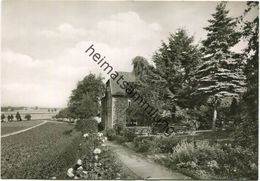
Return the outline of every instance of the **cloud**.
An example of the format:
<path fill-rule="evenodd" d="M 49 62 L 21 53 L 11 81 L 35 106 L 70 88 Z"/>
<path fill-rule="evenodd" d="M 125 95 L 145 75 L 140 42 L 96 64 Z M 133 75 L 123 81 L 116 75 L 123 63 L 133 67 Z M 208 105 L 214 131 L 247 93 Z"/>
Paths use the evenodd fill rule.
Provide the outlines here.
<path fill-rule="evenodd" d="M 40 31 L 40 35 L 42 35 L 48 38 L 55 38 L 70 39 L 74 39 L 84 37 L 86 35 L 86 31 L 84 29 L 78 28 L 73 27 L 71 24 L 65 23 L 63 24 L 61 24 L 53 30 L 49 30 L 47 29 Z"/>
<path fill-rule="evenodd" d="M 104 41 L 110 42 L 116 45 L 125 46 L 141 44 L 145 45 L 148 42 L 157 41 L 160 37 L 161 32 L 161 28 L 159 24 L 154 22 L 148 23 L 142 19 L 140 17 L 137 13 L 133 12 L 129 12 L 116 14 L 111 16 L 107 19 L 101 21 L 97 23 L 96 32 L 103 42 Z"/>
<path fill-rule="evenodd" d="M 113 15 L 105 19 L 99 21 L 89 29 L 84 29 L 79 27 L 75 27 L 70 24 L 66 23 L 61 24 L 53 29 L 47 29 L 40 31 L 40 36 L 50 39 L 52 43 L 59 40 L 59 43 L 64 42 L 73 41 L 68 47 L 64 47 L 57 55 L 46 58 L 35 58 L 26 54 L 14 51 L 9 49 L 2 52 L 2 87 L 2 100 L 5 105 L 51 106 L 66 106 L 67 101 L 71 93 L 71 90 L 75 88 L 78 81 L 91 72 L 97 74 L 101 74 L 108 79 L 108 76 L 92 59 L 85 51 L 89 46 L 94 45 L 95 51 L 106 57 L 106 61 L 117 71 L 132 71 L 131 59 L 138 55 L 144 56 L 148 58 L 154 50 L 160 43 L 161 35 L 161 26 L 155 22 L 145 22 L 136 12 L 127 12 Z"/>
<path fill-rule="evenodd" d="M 144 49 L 145 54 L 149 51 L 154 51 L 155 48 L 160 44 L 160 40 L 163 38 L 162 31 L 160 24 L 153 22 L 147 22 L 142 19 L 136 12 L 130 11 L 128 12 L 120 13 L 112 15 L 111 16 L 101 20 L 94 24 L 90 27 L 83 29 L 84 28 L 75 27 L 70 24 L 66 23 L 61 24 L 52 30 L 47 29 L 40 31 L 40 35 L 52 39 L 59 39 L 59 42 L 62 41 L 66 44 L 65 42 L 69 40 L 72 41 L 73 39 L 73 43 L 77 43 L 83 40 L 86 41 L 93 41 L 97 42 L 104 43 L 112 47 L 126 47 L 130 48 L 135 46 L 137 51 L 139 48 Z"/>

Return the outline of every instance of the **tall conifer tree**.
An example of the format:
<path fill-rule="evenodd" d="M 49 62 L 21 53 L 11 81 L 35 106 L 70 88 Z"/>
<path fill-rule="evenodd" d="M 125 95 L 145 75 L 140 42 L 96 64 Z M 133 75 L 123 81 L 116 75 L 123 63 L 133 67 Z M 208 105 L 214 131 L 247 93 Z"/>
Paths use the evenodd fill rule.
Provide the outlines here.
<path fill-rule="evenodd" d="M 196 72 L 196 78 L 198 83 L 198 87 L 194 93 L 199 99 L 204 98 L 211 101 L 214 109 L 213 118 L 212 128 L 215 129 L 215 124 L 217 117 L 217 108 L 220 104 L 222 99 L 229 97 L 234 97 L 238 98 L 240 94 L 245 91 L 245 85 L 244 81 L 245 77 L 243 74 L 243 71 L 240 57 L 229 49 L 232 47 L 239 41 L 240 35 L 236 30 L 236 22 L 233 18 L 228 16 L 229 11 L 226 8 L 226 2 L 220 2 L 216 8 L 216 12 L 211 16 L 214 18 L 207 21 L 211 24 L 203 29 L 208 31 L 206 40 L 202 41 L 203 46 L 202 50 L 203 54 L 203 62 L 198 68 Z"/>

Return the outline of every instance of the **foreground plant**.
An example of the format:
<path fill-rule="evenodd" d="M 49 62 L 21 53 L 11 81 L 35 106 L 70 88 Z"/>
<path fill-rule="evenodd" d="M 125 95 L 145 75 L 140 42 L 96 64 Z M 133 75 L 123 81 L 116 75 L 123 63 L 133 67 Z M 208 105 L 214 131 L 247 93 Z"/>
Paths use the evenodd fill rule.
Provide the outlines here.
<path fill-rule="evenodd" d="M 105 141 L 108 139 L 101 133 L 87 133 L 83 134 L 83 141 L 79 146 L 79 157 L 82 159 L 78 159 L 74 166 L 73 167 L 68 169 L 67 174 L 68 177 L 72 179 L 120 179 L 121 175 L 120 173 L 120 169 L 115 159 L 111 153 L 107 148 L 105 145 Z"/>

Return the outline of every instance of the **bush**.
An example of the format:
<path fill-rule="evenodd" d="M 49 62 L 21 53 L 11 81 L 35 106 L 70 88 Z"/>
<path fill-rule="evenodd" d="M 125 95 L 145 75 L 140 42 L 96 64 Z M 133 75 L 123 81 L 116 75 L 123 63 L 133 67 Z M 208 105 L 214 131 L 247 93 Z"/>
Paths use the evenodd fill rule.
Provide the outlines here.
<path fill-rule="evenodd" d="M 222 146 L 218 144 L 212 145 L 205 141 L 201 141 L 194 143 L 190 143 L 183 141 L 175 147 L 173 153 L 169 158 L 171 162 L 171 167 L 174 168 L 176 167 L 180 169 L 184 168 L 186 169 L 195 170 L 199 172 L 202 171 L 209 173 L 203 175 L 211 175 L 211 178 L 201 178 L 204 179 L 232 179 L 236 178 L 257 179 L 257 162 L 256 156 L 252 151 L 244 149 L 241 147 L 233 147 L 229 144 Z"/>
<path fill-rule="evenodd" d="M 26 120 L 31 120 L 31 115 L 30 114 L 26 114 L 25 117 Z"/>
<path fill-rule="evenodd" d="M 150 137 L 152 136 L 148 137 L 137 137 L 134 139 L 134 143 L 135 151 L 138 152 L 151 152 L 152 150 L 153 147 L 154 149 L 154 143 L 156 143 L 152 140 L 154 140 L 154 137 Z"/>
<path fill-rule="evenodd" d="M 126 129 L 124 135 L 126 139 L 126 141 L 131 142 L 137 137 L 135 133 L 135 129 Z"/>
<path fill-rule="evenodd" d="M 125 137 L 124 136 L 116 135 L 115 134 L 114 139 L 117 143 L 121 144 L 127 141 Z"/>
<path fill-rule="evenodd" d="M 109 128 L 106 132 L 106 133 L 108 140 L 113 141 L 116 135 L 116 131 L 112 128 L 110 130 Z"/>
<path fill-rule="evenodd" d="M 173 152 L 173 148 L 178 145 L 181 141 L 182 138 L 166 137 L 156 137 L 151 136 L 147 137 L 138 137 L 134 138 L 134 143 L 136 150 L 136 151 L 141 152 L 160 153 L 171 153 Z"/>
<path fill-rule="evenodd" d="M 77 121 L 76 126 L 76 130 L 81 131 L 83 133 L 96 133 L 98 130 L 98 124 L 96 120 L 92 118 L 88 118 L 90 119 L 82 119 Z"/>
<path fill-rule="evenodd" d="M 115 124 L 114 128 L 116 132 L 117 135 L 123 135 L 125 130 L 125 126 L 122 122 L 118 122 L 117 120 L 115 121 L 119 123 Z"/>
<path fill-rule="evenodd" d="M 168 137 L 158 137 L 160 138 L 155 138 L 155 144 L 157 148 L 155 152 L 164 153 L 171 153 L 173 152 L 173 148 L 178 145 L 181 141 L 181 139 L 180 138 Z"/>

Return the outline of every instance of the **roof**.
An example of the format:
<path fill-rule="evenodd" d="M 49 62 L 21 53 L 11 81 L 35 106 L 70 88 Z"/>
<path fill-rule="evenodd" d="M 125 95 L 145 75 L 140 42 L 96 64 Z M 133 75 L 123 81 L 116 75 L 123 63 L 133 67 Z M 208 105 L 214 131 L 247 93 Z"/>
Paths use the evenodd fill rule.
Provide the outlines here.
<path fill-rule="evenodd" d="M 114 80 L 113 79 L 109 79 L 111 90 L 112 97 L 113 96 L 117 95 L 124 96 L 126 95 L 125 89 L 121 88 L 120 85 L 122 86 L 123 85 L 122 82 L 125 81 L 130 82 L 134 82 L 135 80 L 135 78 L 134 73 L 130 72 L 117 72 L 119 73 L 118 77 Z M 117 83 L 117 82 L 122 74 L 123 78 L 123 79 L 118 82 L 120 83 Z"/>

